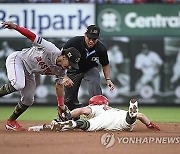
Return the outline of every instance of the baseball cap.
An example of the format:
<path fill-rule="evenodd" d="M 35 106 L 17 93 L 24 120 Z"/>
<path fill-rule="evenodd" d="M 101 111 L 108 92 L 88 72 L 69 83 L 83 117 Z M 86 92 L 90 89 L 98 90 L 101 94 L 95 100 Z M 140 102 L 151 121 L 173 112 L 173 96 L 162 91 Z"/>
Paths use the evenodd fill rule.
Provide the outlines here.
<path fill-rule="evenodd" d="M 71 66 L 72 67 L 75 69 L 79 69 L 78 63 L 80 60 L 80 56 L 81 58 L 80 52 L 75 48 L 73 47 L 69 47 L 71 48 L 63 49 L 62 53 L 67 56 L 68 59 Z"/>
<path fill-rule="evenodd" d="M 87 27 L 87 29 L 86 34 L 88 38 L 92 38 L 96 39 L 99 38 L 100 32 L 100 28 L 99 27 L 94 25 L 91 25 Z"/>

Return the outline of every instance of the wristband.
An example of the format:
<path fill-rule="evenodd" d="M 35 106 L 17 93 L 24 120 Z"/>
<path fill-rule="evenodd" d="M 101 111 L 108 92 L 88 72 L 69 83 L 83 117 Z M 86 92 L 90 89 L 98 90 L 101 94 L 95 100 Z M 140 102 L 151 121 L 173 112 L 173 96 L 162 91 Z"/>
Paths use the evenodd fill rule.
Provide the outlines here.
<path fill-rule="evenodd" d="M 63 96 L 61 97 L 57 97 L 58 105 L 59 106 L 63 106 L 64 104 L 64 97 Z"/>
<path fill-rule="evenodd" d="M 110 78 L 106 78 L 106 82 L 108 80 L 112 80 Z"/>

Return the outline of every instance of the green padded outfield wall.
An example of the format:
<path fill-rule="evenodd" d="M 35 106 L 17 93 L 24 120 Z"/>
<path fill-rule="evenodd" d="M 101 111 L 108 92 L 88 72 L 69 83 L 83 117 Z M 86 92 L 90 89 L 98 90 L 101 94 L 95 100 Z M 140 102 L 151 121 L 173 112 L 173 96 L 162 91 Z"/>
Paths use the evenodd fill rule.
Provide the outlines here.
<path fill-rule="evenodd" d="M 101 35 L 104 36 L 159 36 L 175 36 L 180 35 L 180 30 L 179 32 L 180 24 L 180 5 L 150 4 L 145 5 L 141 4 L 131 5 L 112 5 L 106 4 L 108 5 L 97 5 L 96 9 L 97 21 L 98 25 L 101 27 L 102 31 Z"/>

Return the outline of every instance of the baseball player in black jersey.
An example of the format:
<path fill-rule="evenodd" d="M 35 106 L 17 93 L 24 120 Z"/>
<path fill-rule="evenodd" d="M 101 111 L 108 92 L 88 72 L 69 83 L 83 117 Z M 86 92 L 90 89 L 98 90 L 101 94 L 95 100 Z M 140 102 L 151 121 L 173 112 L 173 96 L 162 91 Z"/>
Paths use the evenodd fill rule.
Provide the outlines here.
<path fill-rule="evenodd" d="M 84 36 L 78 36 L 74 37 L 67 41 L 63 47 L 65 49 L 70 47 L 74 47 L 75 48 L 80 52 L 81 56 L 80 60 L 78 64 L 79 66 L 79 70 L 76 70 L 72 68 L 68 70 L 65 85 L 65 103 L 68 107 L 71 111 L 72 110 L 81 106 L 81 105 L 78 100 L 78 92 L 82 79 L 86 81 L 88 85 L 89 97 L 102 94 L 102 91 L 100 85 L 100 76 L 98 68 L 98 60 L 102 67 L 102 68 L 106 82 L 106 83 L 109 87 L 111 92 L 114 88 L 114 85 L 111 80 L 110 77 L 110 67 L 106 48 L 103 44 L 99 39 L 100 31 L 99 27 L 98 27 L 94 25 L 90 25 L 87 29 Z"/>

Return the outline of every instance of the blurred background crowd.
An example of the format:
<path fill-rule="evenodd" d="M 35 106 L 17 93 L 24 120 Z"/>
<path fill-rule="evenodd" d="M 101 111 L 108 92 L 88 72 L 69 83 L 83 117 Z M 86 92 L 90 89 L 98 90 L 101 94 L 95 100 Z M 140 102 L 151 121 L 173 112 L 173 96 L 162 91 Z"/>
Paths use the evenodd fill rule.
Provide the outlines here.
<path fill-rule="evenodd" d="M 1 20 L 8 20 L 15 21 L 27 27 L 52 42 L 61 49 L 65 42 L 72 37 L 79 35 L 83 35 L 86 26 L 93 23 L 98 25 L 101 29 L 101 39 L 107 48 L 110 62 L 111 72 L 111 78 L 116 87 L 113 92 L 109 92 L 109 89 L 106 84 L 100 68 L 100 72 L 103 94 L 111 99 L 111 103 L 116 104 L 122 104 L 129 101 L 130 98 L 138 98 L 140 103 L 145 104 L 152 104 L 156 105 L 165 104 L 180 104 L 180 35 L 179 31 L 180 25 L 180 9 L 179 4 L 180 0 L 0 0 L 0 12 Z M 31 42 L 15 34 L 8 33 L 0 29 L 0 86 L 8 82 L 5 65 L 6 58 L 10 53 L 32 46 Z M 56 105 L 56 94 L 54 88 L 55 76 L 36 76 L 37 90 L 36 89 L 35 102 L 38 104 Z M 80 102 L 87 102 L 89 97 L 87 85 L 83 82 L 78 94 Z M 15 93 L 0 99 L 0 105 L 5 103 L 16 103 L 19 99 L 19 93 Z M 52 9 L 46 9 L 51 4 Z"/>
<path fill-rule="evenodd" d="M 121 4 L 127 4 L 144 3 L 165 3 L 169 4 L 178 3 L 180 2 L 180 0 L 0 0 L 0 3 L 96 3 L 101 4 L 105 3 L 118 4 L 116 3 Z"/>

